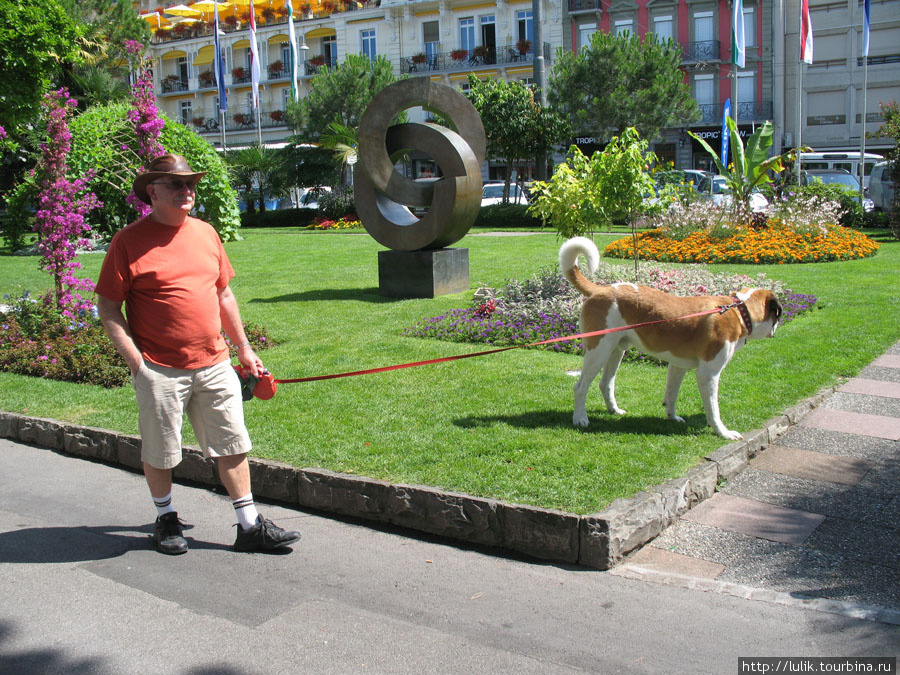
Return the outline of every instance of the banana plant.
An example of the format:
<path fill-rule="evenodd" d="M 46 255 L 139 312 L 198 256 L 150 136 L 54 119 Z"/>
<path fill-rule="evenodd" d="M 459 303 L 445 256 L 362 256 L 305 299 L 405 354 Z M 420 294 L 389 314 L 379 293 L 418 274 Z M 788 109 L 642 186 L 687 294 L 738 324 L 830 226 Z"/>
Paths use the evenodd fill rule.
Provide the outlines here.
<path fill-rule="evenodd" d="M 724 177 L 734 199 L 746 214 L 750 212 L 750 198 L 754 189 L 772 181 L 769 172 L 779 173 L 784 170 L 786 162 L 790 162 L 798 149 L 791 150 L 780 155 L 769 157 L 769 152 L 773 143 L 774 126 L 768 120 L 752 134 L 747 142 L 746 150 L 738 132 L 737 123 L 729 116 L 726 121 L 730 135 L 733 161 L 728 168 L 723 164 L 718 154 L 707 142 L 691 132 L 687 133 L 701 144 L 714 160 L 720 175 Z"/>

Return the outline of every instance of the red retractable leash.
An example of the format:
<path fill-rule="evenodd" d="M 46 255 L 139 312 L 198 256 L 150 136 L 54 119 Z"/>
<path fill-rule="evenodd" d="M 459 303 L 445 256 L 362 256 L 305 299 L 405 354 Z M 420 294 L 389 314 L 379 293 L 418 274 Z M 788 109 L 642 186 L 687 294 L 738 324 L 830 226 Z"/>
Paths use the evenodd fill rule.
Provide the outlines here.
<path fill-rule="evenodd" d="M 278 384 L 308 382 L 379 373 L 408 368 L 441 363 L 498 353 L 515 349 L 538 346 L 619 332 L 652 325 L 718 313 L 723 313 L 733 308 L 743 309 L 744 302 L 734 297 L 734 303 L 678 317 L 656 320 L 562 337 L 553 338 L 541 341 L 446 357 L 343 373 L 296 378 L 275 379 L 267 369 L 258 377 L 252 375 L 249 371 L 239 366 L 234 366 L 241 380 L 242 396 L 245 401 L 255 397 L 265 400 L 272 398 L 276 394 Z"/>

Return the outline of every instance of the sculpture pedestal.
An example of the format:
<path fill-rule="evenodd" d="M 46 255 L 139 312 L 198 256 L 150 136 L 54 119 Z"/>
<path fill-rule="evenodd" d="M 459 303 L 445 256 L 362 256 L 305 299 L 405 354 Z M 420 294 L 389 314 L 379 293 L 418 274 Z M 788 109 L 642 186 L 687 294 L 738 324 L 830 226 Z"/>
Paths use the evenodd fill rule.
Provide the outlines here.
<path fill-rule="evenodd" d="M 378 252 L 379 284 L 379 293 L 385 297 L 403 298 L 431 298 L 443 295 L 463 292 L 469 289 L 469 271 L 468 248 L 443 248 L 442 249 L 413 251 L 383 250 Z"/>

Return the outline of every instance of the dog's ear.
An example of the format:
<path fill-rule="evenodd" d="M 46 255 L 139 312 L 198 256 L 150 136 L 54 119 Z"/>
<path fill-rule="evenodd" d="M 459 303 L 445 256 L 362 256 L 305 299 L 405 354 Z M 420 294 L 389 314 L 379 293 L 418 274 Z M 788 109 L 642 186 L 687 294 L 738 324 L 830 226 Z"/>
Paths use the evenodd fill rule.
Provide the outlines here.
<path fill-rule="evenodd" d="M 776 296 L 773 293 L 766 304 L 766 314 L 768 318 L 774 315 L 776 321 L 780 322 L 783 314 L 783 309 Z"/>

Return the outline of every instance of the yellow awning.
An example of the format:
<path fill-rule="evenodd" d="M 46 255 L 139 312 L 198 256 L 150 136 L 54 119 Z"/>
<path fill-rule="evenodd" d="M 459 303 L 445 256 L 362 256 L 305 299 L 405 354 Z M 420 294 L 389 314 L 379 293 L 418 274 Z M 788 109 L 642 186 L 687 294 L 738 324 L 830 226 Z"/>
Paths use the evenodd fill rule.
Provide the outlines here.
<path fill-rule="evenodd" d="M 243 39 L 236 42 L 232 45 L 232 49 L 241 49 L 250 47 L 250 43 L 249 39 Z"/>
<path fill-rule="evenodd" d="M 212 64 L 214 57 L 214 45 L 206 45 L 199 50 L 194 61 L 195 66 Z"/>
<path fill-rule="evenodd" d="M 184 57 L 186 56 L 186 52 L 182 50 L 173 50 L 164 54 L 160 57 L 164 60 L 174 59 Z"/>
<path fill-rule="evenodd" d="M 336 30 L 333 28 L 322 27 L 320 28 L 316 28 L 305 34 L 305 38 L 309 39 L 322 37 L 336 35 Z"/>
<path fill-rule="evenodd" d="M 289 36 L 285 34 L 279 34 L 268 38 L 268 44 L 280 44 L 284 43 L 289 42 Z"/>

